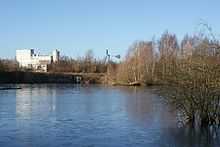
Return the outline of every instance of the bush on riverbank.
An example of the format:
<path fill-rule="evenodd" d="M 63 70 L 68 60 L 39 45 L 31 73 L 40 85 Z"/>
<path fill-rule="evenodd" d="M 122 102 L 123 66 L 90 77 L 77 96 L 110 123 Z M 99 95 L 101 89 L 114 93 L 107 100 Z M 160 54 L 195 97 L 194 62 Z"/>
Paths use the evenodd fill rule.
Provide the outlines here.
<path fill-rule="evenodd" d="M 212 39 L 206 36 L 192 36 L 186 35 L 179 45 L 176 35 L 165 32 L 161 37 L 158 42 L 154 41 L 145 41 L 135 42 L 128 51 L 126 58 L 116 68 L 116 77 L 114 82 L 127 84 L 135 82 L 139 82 L 143 85 L 154 84 L 158 84 L 166 86 L 166 93 L 163 93 L 170 103 L 174 104 L 179 112 L 181 112 L 182 119 L 185 123 L 189 123 L 193 125 L 197 124 L 201 126 L 216 125 L 220 125 L 220 53 L 220 45 L 218 40 Z"/>
<path fill-rule="evenodd" d="M 1 72 L 6 71 L 16 71 L 20 70 L 20 69 L 17 62 L 14 60 L 10 60 L 6 59 L 4 60 L 0 59 L 0 70 Z"/>
<path fill-rule="evenodd" d="M 181 112 L 182 117 L 180 118 L 185 122 L 189 123 L 192 125 L 198 125 L 202 126 L 213 125 L 219 125 L 220 121 L 220 88 L 219 90 L 220 84 L 220 65 L 216 63 L 213 59 L 207 58 L 202 58 L 198 59 L 193 59 L 185 62 L 181 64 L 171 76 L 167 77 L 168 85 L 167 83 L 168 88 L 164 90 L 170 91 L 164 95 L 168 97 L 169 102 L 175 105 L 178 111 Z"/>

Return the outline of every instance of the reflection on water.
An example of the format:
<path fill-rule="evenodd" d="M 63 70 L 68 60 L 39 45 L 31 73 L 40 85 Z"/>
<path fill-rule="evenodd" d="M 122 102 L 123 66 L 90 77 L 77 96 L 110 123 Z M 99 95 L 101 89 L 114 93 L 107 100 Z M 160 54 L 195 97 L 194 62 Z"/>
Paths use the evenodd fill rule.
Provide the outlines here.
<path fill-rule="evenodd" d="M 8 91 L 0 91 L 0 146 L 16 146 L 20 147 L 39 146 L 80 146 L 85 147 L 89 146 L 100 147 L 106 146 L 121 147 L 134 146 L 147 147 L 183 147 L 216 147 L 220 145 L 219 138 L 214 130 L 210 131 L 204 130 L 193 130 L 186 127 L 182 128 L 177 128 L 175 114 L 170 111 L 169 106 L 165 104 L 163 99 L 154 94 L 152 90 L 144 88 L 116 87 L 109 87 L 93 86 L 85 87 L 74 85 L 21 85 L 23 89 Z"/>
<path fill-rule="evenodd" d="M 55 111 L 56 107 L 56 90 L 47 86 L 42 86 L 44 87 L 30 87 L 16 91 L 16 116 L 19 120 L 19 118 L 26 119 L 30 119 L 33 117 L 31 116 L 43 118 L 46 117 Z"/>

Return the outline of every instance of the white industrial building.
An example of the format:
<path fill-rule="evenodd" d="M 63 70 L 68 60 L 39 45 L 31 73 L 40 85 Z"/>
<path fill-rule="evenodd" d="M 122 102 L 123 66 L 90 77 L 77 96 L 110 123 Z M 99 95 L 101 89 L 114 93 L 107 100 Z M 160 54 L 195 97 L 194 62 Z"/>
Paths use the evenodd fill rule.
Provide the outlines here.
<path fill-rule="evenodd" d="M 36 70 L 34 71 L 42 71 L 47 72 L 48 70 L 48 65 L 52 63 L 60 61 L 59 60 L 59 54 L 60 54 L 58 50 L 54 50 L 51 55 L 44 55 L 36 54 L 34 51 L 34 49 L 24 49 L 20 50 L 16 50 L 16 59 L 19 64 L 19 66 L 24 68 Z"/>

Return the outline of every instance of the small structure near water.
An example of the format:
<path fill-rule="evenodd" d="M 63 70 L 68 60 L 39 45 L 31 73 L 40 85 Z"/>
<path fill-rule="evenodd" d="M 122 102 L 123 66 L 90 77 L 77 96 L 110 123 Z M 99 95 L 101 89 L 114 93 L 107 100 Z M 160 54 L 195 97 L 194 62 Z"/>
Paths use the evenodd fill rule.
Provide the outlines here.
<path fill-rule="evenodd" d="M 16 59 L 19 64 L 19 66 L 24 68 L 31 69 L 35 71 L 47 72 L 48 68 L 48 65 L 52 63 L 60 61 L 59 60 L 60 52 L 58 50 L 54 50 L 51 55 L 44 55 L 36 54 L 34 51 L 34 49 L 24 49 L 20 50 L 16 50 Z"/>

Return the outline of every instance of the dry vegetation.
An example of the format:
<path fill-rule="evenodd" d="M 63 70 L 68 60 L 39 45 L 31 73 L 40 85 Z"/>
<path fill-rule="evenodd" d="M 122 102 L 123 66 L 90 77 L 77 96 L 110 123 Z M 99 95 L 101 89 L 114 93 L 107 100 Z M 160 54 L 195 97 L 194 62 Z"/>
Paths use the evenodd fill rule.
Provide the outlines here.
<path fill-rule="evenodd" d="M 184 123 L 188 123 L 192 125 L 206 126 L 211 125 L 220 125 L 220 46 L 219 41 L 207 36 L 192 36 L 186 35 L 180 43 L 178 41 L 176 35 L 165 32 L 157 42 L 153 41 L 143 41 L 135 42 L 129 49 L 126 57 L 114 70 L 117 74 L 112 75 L 113 83 L 124 84 L 124 85 L 136 82 L 146 85 L 159 84 L 165 89 L 164 96 L 168 98 L 168 101 L 174 105 L 180 113 L 181 119 Z"/>
<path fill-rule="evenodd" d="M 77 59 L 73 59 L 73 58 L 67 56 L 63 56 L 61 57 L 59 62 L 49 65 L 49 72 L 54 73 L 106 73 L 107 69 L 106 62 L 103 58 L 103 60 L 98 60 L 95 58 L 92 50 L 88 50 L 83 57 L 78 57 Z M 30 69 L 21 68 L 15 60 L 2 60 L 4 59 L 0 60 L 0 72 L 4 72 L 5 71 L 9 72 L 12 71 L 30 71 Z"/>
<path fill-rule="evenodd" d="M 18 64 L 15 60 L 2 60 L 1 58 L 0 63 L 0 72 L 9 71 L 16 71 L 20 70 Z"/>
<path fill-rule="evenodd" d="M 92 50 L 88 50 L 85 54 L 85 56 L 83 57 L 79 57 L 78 59 L 74 59 L 66 56 L 61 57 L 60 61 L 57 63 L 53 63 L 55 64 L 50 65 L 49 70 L 51 72 L 64 72 L 81 73 L 105 73 L 107 69 L 106 65 L 104 60 L 98 60 L 95 58 Z"/>

